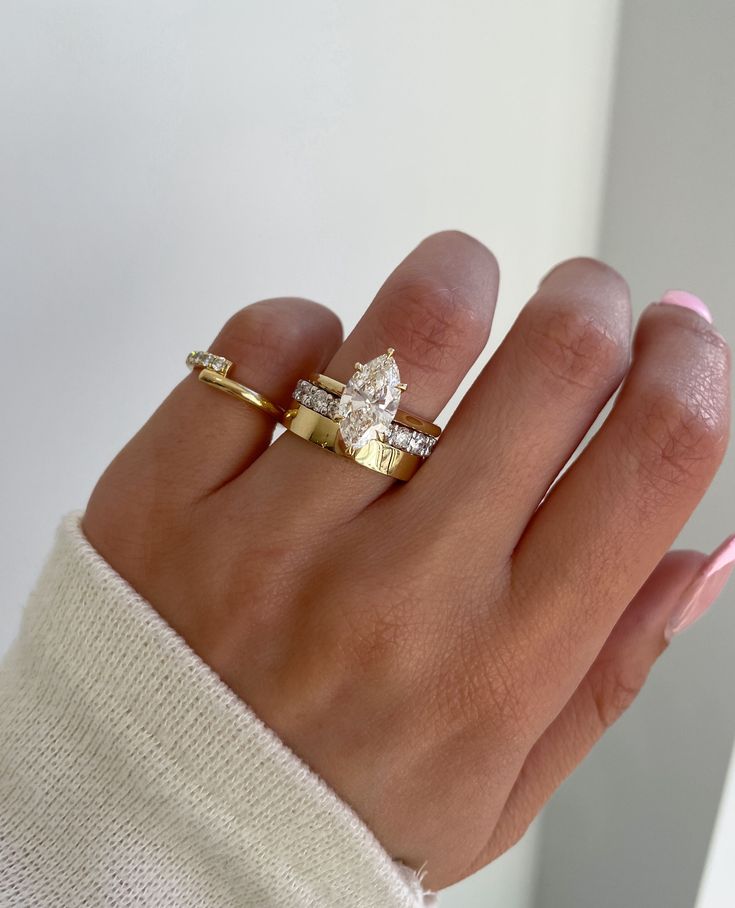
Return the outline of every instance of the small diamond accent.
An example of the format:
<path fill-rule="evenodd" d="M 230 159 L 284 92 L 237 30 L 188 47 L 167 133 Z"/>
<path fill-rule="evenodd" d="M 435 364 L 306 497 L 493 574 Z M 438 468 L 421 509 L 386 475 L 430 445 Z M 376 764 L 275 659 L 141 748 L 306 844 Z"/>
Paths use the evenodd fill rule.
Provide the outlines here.
<path fill-rule="evenodd" d="M 393 437 L 392 443 L 397 447 L 406 450 L 411 438 L 411 430 L 404 426 L 394 424 Z"/>
<path fill-rule="evenodd" d="M 186 363 L 189 368 L 207 368 L 224 375 L 232 364 L 230 361 L 223 357 L 212 354 L 206 351 L 193 351 L 186 357 Z"/>
<path fill-rule="evenodd" d="M 318 389 L 313 392 L 312 399 L 312 406 L 315 411 L 323 415 L 327 415 L 330 395 L 323 389 Z"/>

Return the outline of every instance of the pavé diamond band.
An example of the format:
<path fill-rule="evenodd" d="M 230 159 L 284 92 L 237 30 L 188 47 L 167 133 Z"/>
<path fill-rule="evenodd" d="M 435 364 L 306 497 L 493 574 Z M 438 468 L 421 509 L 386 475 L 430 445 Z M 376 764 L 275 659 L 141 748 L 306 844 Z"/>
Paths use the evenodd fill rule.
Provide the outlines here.
<path fill-rule="evenodd" d="M 366 364 L 356 364 L 356 371 L 346 385 L 327 376 L 316 374 L 298 383 L 293 394 L 295 405 L 285 413 L 282 423 L 292 432 L 335 453 L 349 457 L 364 466 L 397 479 L 408 480 L 431 453 L 441 432 L 440 428 L 398 408 L 400 397 L 406 386 L 401 383 L 393 349 Z"/>
<path fill-rule="evenodd" d="M 208 385 L 269 414 L 280 421 L 283 415 L 282 408 L 273 403 L 261 394 L 253 389 L 227 377 L 227 373 L 234 366 L 232 362 L 223 357 L 212 354 L 207 351 L 193 351 L 186 357 L 186 364 L 192 369 L 201 369 L 198 376 L 199 380 Z"/>

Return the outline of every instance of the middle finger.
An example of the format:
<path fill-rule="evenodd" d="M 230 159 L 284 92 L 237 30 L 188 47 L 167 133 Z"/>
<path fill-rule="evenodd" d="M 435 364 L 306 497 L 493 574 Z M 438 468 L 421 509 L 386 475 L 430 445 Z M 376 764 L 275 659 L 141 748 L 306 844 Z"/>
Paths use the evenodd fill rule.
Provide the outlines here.
<path fill-rule="evenodd" d="M 325 370 L 330 377 L 347 382 L 357 361 L 366 362 L 392 347 L 407 391 L 401 396 L 401 407 L 425 419 L 433 420 L 449 400 L 465 374 L 486 344 L 497 294 L 498 270 L 494 256 L 479 242 L 460 232 L 444 232 L 426 238 L 391 274 L 364 315 Z M 313 525 L 320 509 L 329 515 L 329 524 L 349 519 L 392 484 L 389 478 L 324 451 L 287 431 L 240 479 L 248 489 L 248 500 L 257 508 L 274 496 L 298 496 L 298 500 L 310 502 L 303 518 Z M 279 478 L 275 492 L 272 478 Z"/>

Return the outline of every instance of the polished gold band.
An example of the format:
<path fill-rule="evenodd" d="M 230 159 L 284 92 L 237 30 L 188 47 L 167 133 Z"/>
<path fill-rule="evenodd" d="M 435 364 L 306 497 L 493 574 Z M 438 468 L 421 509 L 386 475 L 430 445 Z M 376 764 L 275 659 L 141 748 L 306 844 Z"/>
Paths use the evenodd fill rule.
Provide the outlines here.
<path fill-rule="evenodd" d="M 336 454 L 347 457 L 372 470 L 397 480 L 406 481 L 412 477 L 423 461 L 423 458 L 401 450 L 385 442 L 374 439 L 353 454 L 348 453 L 339 435 L 339 423 L 295 401 L 294 405 L 286 411 L 281 421 L 286 428 L 300 437 Z"/>
<path fill-rule="evenodd" d="M 278 420 L 282 418 L 284 410 L 253 389 L 228 378 L 215 371 L 205 368 L 199 374 L 199 380 L 210 386 L 222 391 L 237 399 L 245 402 L 267 413 Z"/>
<path fill-rule="evenodd" d="M 231 379 L 226 376 L 234 363 L 222 357 L 217 356 L 206 351 L 193 351 L 187 357 L 187 365 L 192 369 L 201 368 L 198 377 L 200 381 L 254 407 L 267 413 L 279 421 L 283 416 L 283 409 L 272 402 L 255 390 Z"/>

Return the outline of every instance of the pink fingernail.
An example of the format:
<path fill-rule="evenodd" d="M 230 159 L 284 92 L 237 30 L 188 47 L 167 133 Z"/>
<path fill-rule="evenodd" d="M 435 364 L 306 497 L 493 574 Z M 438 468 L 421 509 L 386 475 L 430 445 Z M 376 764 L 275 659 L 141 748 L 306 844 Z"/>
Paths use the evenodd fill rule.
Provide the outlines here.
<path fill-rule="evenodd" d="M 735 534 L 726 540 L 709 558 L 700 569 L 683 594 L 666 628 L 665 635 L 668 642 L 674 636 L 692 625 L 702 617 L 719 596 L 732 573 L 735 566 Z"/>
<path fill-rule="evenodd" d="M 695 295 L 686 291 L 680 290 L 667 290 L 661 299 L 662 303 L 683 307 L 694 311 L 712 325 L 713 319 L 710 311 L 703 301 Z"/>

